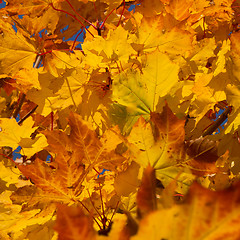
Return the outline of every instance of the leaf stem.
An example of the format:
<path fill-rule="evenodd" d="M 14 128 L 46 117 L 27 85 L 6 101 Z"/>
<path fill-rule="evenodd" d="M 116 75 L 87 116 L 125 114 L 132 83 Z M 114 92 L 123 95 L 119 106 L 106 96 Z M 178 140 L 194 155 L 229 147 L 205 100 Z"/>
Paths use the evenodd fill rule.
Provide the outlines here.
<path fill-rule="evenodd" d="M 73 44 L 70 50 L 70 51 L 74 51 L 73 50 L 75 46 L 76 41 L 77 39 L 83 31 L 83 27 L 82 29 L 77 35 L 74 40 Z"/>
<path fill-rule="evenodd" d="M 53 5 L 53 3 L 50 3 L 50 5 L 54 10 L 66 13 L 66 14 L 71 16 L 72 17 L 82 25 L 86 30 L 87 31 L 91 34 L 89 35 L 92 35 L 93 38 L 94 36 L 85 26 L 80 20 L 70 13 L 67 12 L 67 11 L 60 9 L 55 8 Z"/>
<path fill-rule="evenodd" d="M 103 220 L 102 225 L 103 223 L 103 228 L 105 231 L 106 225 L 106 218 L 104 208 L 102 195 L 101 188 L 98 190 L 100 191 L 100 195 L 102 208 L 103 216 Z M 101 187 L 100 184 L 99 182 L 99 187 Z"/>
<path fill-rule="evenodd" d="M 87 190 L 89 197 L 91 203 L 94 209 L 97 213 L 99 216 L 101 220 L 101 223 L 103 219 L 101 215 L 95 206 L 92 200 L 90 195 L 89 190 Z"/>
<path fill-rule="evenodd" d="M 21 93 L 19 99 L 18 105 L 15 110 L 12 116 L 12 118 L 16 118 L 18 115 L 25 100 L 26 96 L 24 93 Z"/>
<path fill-rule="evenodd" d="M 107 19 L 115 9 L 116 8 L 112 9 L 111 11 L 106 17 L 102 23 L 100 27 L 100 29 L 101 31 Z"/>
<path fill-rule="evenodd" d="M 100 175 L 99 170 L 98 172 L 94 166 L 93 169 L 98 175 Z"/>
<path fill-rule="evenodd" d="M 118 201 L 113 213 L 110 219 L 109 225 L 110 224 L 111 224 L 113 217 L 114 216 L 116 212 L 120 201 Z"/>
<path fill-rule="evenodd" d="M 77 106 L 74 100 L 71 89 L 68 79 L 66 78 L 67 85 L 69 90 L 70 96 L 74 105 L 75 109 L 77 109 Z"/>
<path fill-rule="evenodd" d="M 74 9 L 72 5 L 69 1 L 70 0 L 66 0 L 69 5 L 76 14 L 85 21 L 92 26 L 97 30 L 97 27 L 96 27 L 89 21 L 83 17 Z"/>
<path fill-rule="evenodd" d="M 35 60 L 33 68 L 38 68 L 42 59 L 41 55 L 37 54 L 37 56 Z"/>
<path fill-rule="evenodd" d="M 54 118 L 53 111 L 51 111 L 51 131 L 53 131 L 53 124 Z"/>
<path fill-rule="evenodd" d="M 117 26 L 118 27 L 121 21 L 125 8 L 125 0 L 123 0 L 123 9 L 118 23 Z"/>
<path fill-rule="evenodd" d="M 101 231 L 102 229 L 100 225 L 97 221 L 91 214 L 90 212 L 84 204 L 80 201 L 79 202 L 86 210 L 91 216 L 98 226 Z"/>
<path fill-rule="evenodd" d="M 28 112 L 18 123 L 18 125 L 21 125 L 23 122 L 25 120 L 37 109 L 38 105 L 36 105 L 33 109 Z"/>
<path fill-rule="evenodd" d="M 5 157 L 6 158 L 10 160 L 16 165 L 15 161 L 13 159 L 6 155 L 2 153 L 0 153 L 0 155 Z"/>

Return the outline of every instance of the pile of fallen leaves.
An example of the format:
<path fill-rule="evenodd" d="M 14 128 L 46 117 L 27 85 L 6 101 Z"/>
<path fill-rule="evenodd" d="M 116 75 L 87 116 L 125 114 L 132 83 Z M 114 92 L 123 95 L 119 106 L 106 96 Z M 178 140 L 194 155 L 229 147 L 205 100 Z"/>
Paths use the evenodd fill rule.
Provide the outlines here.
<path fill-rule="evenodd" d="M 10 0 L 4 8 L 0 9 L 0 88 L 0 240 L 54 240 L 107 239 L 111 240 L 166 239 L 170 240 L 181 239 L 240 239 L 240 207 L 240 141 L 239 137 L 240 115 L 240 1 L 236 0 L 95 0 Z M 13 152 L 20 148 L 18 159 Z"/>

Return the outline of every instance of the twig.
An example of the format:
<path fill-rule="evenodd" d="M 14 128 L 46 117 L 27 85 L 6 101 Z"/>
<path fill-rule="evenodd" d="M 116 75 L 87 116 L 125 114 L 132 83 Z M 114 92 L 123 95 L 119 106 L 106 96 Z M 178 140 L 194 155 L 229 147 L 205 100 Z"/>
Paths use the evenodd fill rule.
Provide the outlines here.
<path fill-rule="evenodd" d="M 20 99 L 18 105 L 15 110 L 12 116 L 12 118 L 16 118 L 18 115 L 25 100 L 26 96 L 26 94 L 22 93 L 20 97 Z M 38 68 L 40 64 L 42 58 L 43 57 L 38 55 L 36 58 L 34 65 L 33 69 L 34 68 Z"/>
<path fill-rule="evenodd" d="M 123 1 L 116 9 L 117 9 L 121 7 L 125 4 L 125 6 L 129 6 L 133 5 L 136 1 L 129 1 L 124 3 Z"/>
<path fill-rule="evenodd" d="M 25 100 L 26 95 L 23 93 L 22 93 L 20 97 L 19 103 L 18 104 L 12 116 L 12 118 L 16 118 L 18 115 Z"/>
<path fill-rule="evenodd" d="M 23 124 L 21 123 L 25 120 L 37 109 L 38 105 L 36 105 L 33 109 L 28 112 L 18 123 L 18 125 Z"/>
<path fill-rule="evenodd" d="M 33 68 L 38 68 L 42 59 L 42 57 L 40 53 L 39 55 L 37 55 Z"/>
<path fill-rule="evenodd" d="M 90 36 L 91 34 L 93 38 L 94 36 L 82 22 L 72 14 L 67 12 L 64 10 L 55 8 L 53 5 L 53 3 L 48 4 L 55 10 L 58 11 L 62 12 L 69 15 L 77 21 L 82 25 L 84 29 L 90 33 Z"/>
<path fill-rule="evenodd" d="M 117 26 L 118 27 L 121 21 L 125 8 L 125 0 L 123 0 L 123 9 L 118 23 Z"/>
<path fill-rule="evenodd" d="M 23 92 L 22 95 L 21 95 L 19 103 L 13 114 L 13 118 L 16 118 L 20 111 L 25 99 L 26 96 Z M 18 123 L 19 125 L 34 112 L 38 106 L 38 105 L 35 107 L 21 119 Z M 40 64 L 42 57 L 43 56 L 37 55 L 36 60 L 35 60 L 33 68 L 38 68 Z"/>
<path fill-rule="evenodd" d="M 228 115 L 232 110 L 232 106 L 231 108 L 230 106 L 225 109 L 225 110 L 212 125 L 207 129 L 206 129 L 202 135 L 202 137 L 205 137 L 207 135 L 211 135 L 223 122 L 227 119 Z"/>

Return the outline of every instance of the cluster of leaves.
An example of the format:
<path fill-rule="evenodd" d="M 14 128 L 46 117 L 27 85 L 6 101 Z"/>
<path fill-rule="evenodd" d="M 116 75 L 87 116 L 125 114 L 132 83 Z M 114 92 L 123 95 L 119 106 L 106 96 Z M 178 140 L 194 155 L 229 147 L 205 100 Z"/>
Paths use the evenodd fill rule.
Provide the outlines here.
<path fill-rule="evenodd" d="M 239 24 L 240 9 L 238 0 L 95 0 L 10 0 L 5 8 L 1 9 L 0 30 L 0 79 L 1 83 L 0 108 L 0 187 L 0 238 L 5 240 L 38 239 L 50 240 L 59 239 L 195 239 L 239 239 L 240 194 L 239 190 L 240 160 L 239 136 L 240 116 L 240 49 L 237 44 L 240 40 Z M 22 158 L 12 161 L 13 151 L 20 146 Z M 227 122 L 219 134 L 212 134 L 227 117 Z M 85 38 L 80 50 L 77 46 L 77 37 L 81 34 Z M 216 115 L 221 108 L 224 112 L 216 121 Z M 135 10 L 130 12 L 126 8 L 135 4 Z M 76 35 L 75 40 L 63 41 Z M 18 30 L 13 30 L 13 23 Z M 46 162 L 47 155 L 51 160 Z"/>

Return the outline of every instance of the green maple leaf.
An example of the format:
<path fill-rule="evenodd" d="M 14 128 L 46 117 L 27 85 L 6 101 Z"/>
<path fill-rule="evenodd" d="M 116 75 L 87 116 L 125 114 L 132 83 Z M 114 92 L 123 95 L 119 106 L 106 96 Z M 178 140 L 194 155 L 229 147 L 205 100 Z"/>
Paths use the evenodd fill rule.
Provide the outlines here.
<path fill-rule="evenodd" d="M 128 113 L 126 121 L 132 122 L 128 129 L 132 126 L 139 116 L 144 116 L 145 118 L 149 118 L 150 112 L 155 110 L 160 98 L 165 96 L 168 94 L 178 81 L 178 75 L 179 67 L 169 59 L 166 55 L 156 51 L 155 52 L 146 56 L 146 60 L 145 65 L 141 72 L 137 70 L 132 70 L 130 69 L 116 76 L 113 81 L 113 87 L 112 100 L 117 102 L 117 103 L 126 107 Z"/>

